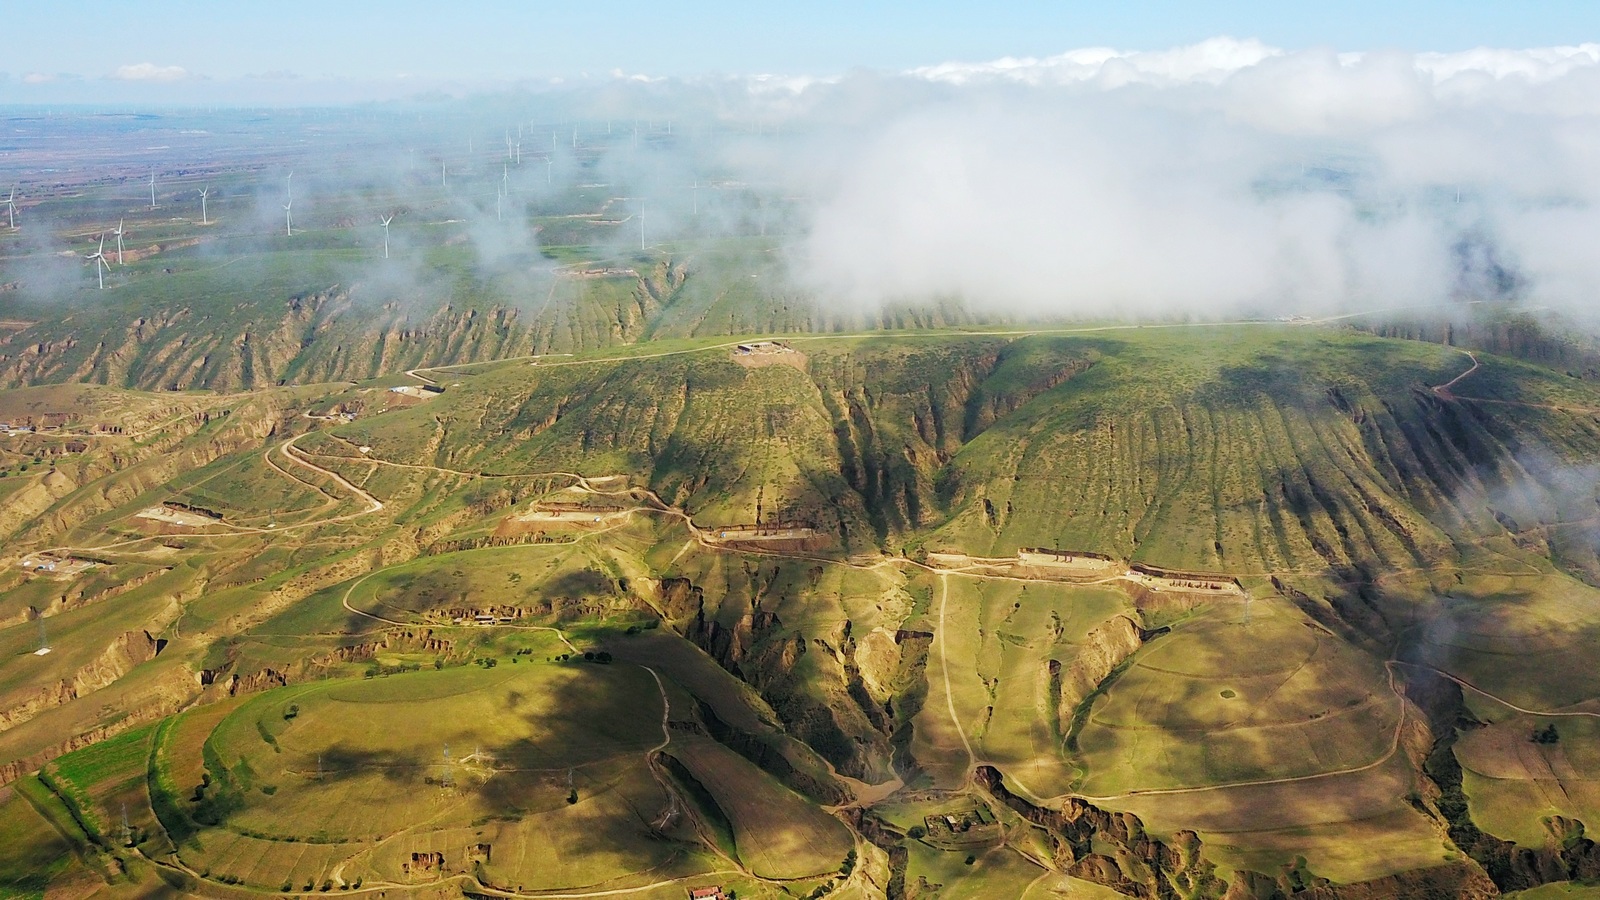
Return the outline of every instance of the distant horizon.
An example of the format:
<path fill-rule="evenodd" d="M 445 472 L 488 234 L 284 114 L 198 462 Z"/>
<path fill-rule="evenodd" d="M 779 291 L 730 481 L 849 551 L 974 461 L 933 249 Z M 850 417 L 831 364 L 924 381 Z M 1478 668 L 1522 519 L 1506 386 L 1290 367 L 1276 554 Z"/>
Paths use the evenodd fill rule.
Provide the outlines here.
<path fill-rule="evenodd" d="M 1372 60 L 1408 61 L 1421 79 L 1439 83 L 1465 75 L 1476 80 L 1466 90 L 1477 93 L 1483 81 L 1543 85 L 1570 75 L 1600 73 L 1600 42 L 1532 47 L 1478 47 L 1457 52 L 1334 51 L 1329 48 L 1287 49 L 1257 40 L 1218 36 L 1194 43 L 1155 50 L 1125 50 L 1104 46 L 1085 46 L 1043 56 L 1007 56 L 981 60 L 949 60 L 909 68 L 887 69 L 858 66 L 836 73 L 702 73 L 660 76 L 616 71 L 604 75 L 471 81 L 464 79 L 426 83 L 401 79 L 384 81 L 334 77 L 265 79 L 253 77 L 218 79 L 188 75 L 172 81 L 66 75 L 28 82 L 0 71 L 0 109 L 38 110 L 59 109 L 125 114 L 146 110 L 333 109 L 364 105 L 442 104 L 530 96 L 554 97 L 629 89 L 648 91 L 675 87 L 738 91 L 752 100 L 799 96 L 810 88 L 863 79 L 904 79 L 952 86 L 1008 83 L 1037 87 L 1077 86 L 1107 90 L 1134 84 L 1168 88 L 1194 83 L 1214 85 L 1268 62 L 1305 58 L 1350 71 Z"/>
<path fill-rule="evenodd" d="M 832 80 L 856 71 L 889 74 L 1054 58 L 1087 50 L 1146 55 L 1199 46 L 1220 39 L 1286 52 L 1453 54 L 1483 51 L 1514 54 L 1600 43 L 1600 7 L 1575 0 L 1547 0 L 1516 5 L 1424 0 L 1403 5 L 1362 0 L 1331 10 L 1315 4 L 1236 0 L 1203 10 L 1172 0 L 1156 0 L 1109 9 L 1076 2 L 1051 4 L 1022 0 L 979 10 L 947 2 L 747 6 L 698 0 L 667 7 L 630 0 L 605 0 L 575 8 L 462 0 L 445 10 L 419 0 L 322 4 L 291 0 L 267 8 L 158 0 L 129 7 L 93 0 L 70 6 L 22 2 L 6 12 L 10 41 L 0 71 L 0 105 L 122 104 L 310 106 L 606 85 L 619 80 Z"/>

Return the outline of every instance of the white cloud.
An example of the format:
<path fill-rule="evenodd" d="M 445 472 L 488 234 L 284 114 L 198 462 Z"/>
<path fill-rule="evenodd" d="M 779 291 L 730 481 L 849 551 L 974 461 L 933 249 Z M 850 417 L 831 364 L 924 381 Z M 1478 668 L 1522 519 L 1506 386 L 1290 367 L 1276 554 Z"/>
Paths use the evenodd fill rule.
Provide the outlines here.
<path fill-rule="evenodd" d="M 1292 54 L 1256 40 L 1216 37 L 1196 44 L 1159 51 L 1125 51 L 1102 47 L 1077 49 L 1046 58 L 1004 58 L 983 62 L 949 62 L 908 70 L 907 75 L 937 82 L 956 84 L 1005 81 L 1035 85 L 1079 83 L 1110 87 L 1138 84 L 1169 86 L 1198 83 L 1216 84 L 1235 74 Z M 1485 48 L 1449 53 L 1421 53 L 1404 57 L 1415 70 L 1437 85 L 1462 76 L 1480 76 L 1492 80 L 1520 79 L 1532 83 L 1551 82 L 1579 70 L 1600 68 L 1600 44 L 1586 43 L 1580 45 L 1516 50 Z M 1312 57 L 1325 57 L 1345 68 L 1359 68 L 1372 54 L 1308 51 Z"/>
<path fill-rule="evenodd" d="M 33 85 L 53 83 L 58 80 L 58 75 L 38 72 L 30 72 L 23 76 L 22 81 L 26 84 Z"/>
<path fill-rule="evenodd" d="M 1346 133 L 1413 119 L 1426 112 L 1434 100 L 1422 73 L 1416 68 L 1411 58 L 1400 54 L 1370 54 L 1354 60 L 1341 59 L 1330 51 L 1312 51 L 1273 57 L 1235 72 L 1222 85 L 1221 104 L 1230 114 L 1271 132 L 1326 134 Z"/>
<path fill-rule="evenodd" d="M 118 80 L 130 81 L 169 82 L 181 81 L 189 77 L 188 71 L 180 66 L 160 66 L 147 62 L 119 66 L 112 77 Z"/>
<path fill-rule="evenodd" d="M 1222 38 L 1155 54 L 1089 48 L 1048 58 L 944 64 L 877 81 L 846 79 L 828 88 L 839 95 L 813 108 L 872 109 L 850 120 L 861 125 L 799 161 L 816 208 L 794 266 L 821 295 L 854 305 L 958 296 L 975 305 L 1092 316 L 1309 312 L 1412 305 L 1514 287 L 1530 300 L 1584 313 L 1600 295 L 1600 117 L 1600 45 L 1442 54 L 1286 52 L 1256 42 Z"/>
<path fill-rule="evenodd" d="M 1495 79 L 1520 78 L 1533 82 L 1551 81 L 1579 69 L 1592 68 L 1600 64 L 1600 44 L 1588 43 L 1574 46 L 1513 50 L 1482 48 L 1454 53 L 1423 53 L 1416 56 L 1416 66 L 1439 82 L 1467 73 L 1482 74 Z"/>
<path fill-rule="evenodd" d="M 1006 58 L 984 63 L 951 62 L 911 70 L 908 74 L 933 81 L 959 85 L 989 81 L 1009 81 L 1035 85 L 1097 82 L 1109 88 L 1133 83 L 1168 84 L 1215 81 L 1284 52 L 1257 41 L 1218 37 L 1190 46 L 1152 52 L 1131 52 L 1102 48 L 1083 48 L 1047 58 Z"/>

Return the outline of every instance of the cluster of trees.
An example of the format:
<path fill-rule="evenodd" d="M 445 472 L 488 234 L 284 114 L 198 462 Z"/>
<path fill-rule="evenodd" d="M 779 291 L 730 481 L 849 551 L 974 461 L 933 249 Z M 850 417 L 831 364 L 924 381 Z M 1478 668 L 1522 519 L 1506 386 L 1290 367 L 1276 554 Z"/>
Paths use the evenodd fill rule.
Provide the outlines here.
<path fill-rule="evenodd" d="M 612 654 L 607 651 L 584 651 L 581 658 L 585 661 L 603 664 L 608 664 L 612 662 L 613 658 Z M 576 654 L 561 654 L 555 657 L 555 661 L 567 661 L 571 659 L 577 659 Z"/>

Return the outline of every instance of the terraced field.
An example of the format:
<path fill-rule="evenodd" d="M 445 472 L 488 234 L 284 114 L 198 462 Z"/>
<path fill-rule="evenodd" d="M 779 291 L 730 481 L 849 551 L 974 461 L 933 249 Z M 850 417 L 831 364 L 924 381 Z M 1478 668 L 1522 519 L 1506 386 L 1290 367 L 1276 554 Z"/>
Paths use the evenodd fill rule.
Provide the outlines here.
<path fill-rule="evenodd" d="M 22 510 L 0 580 L 0 771 L 40 821 L 60 822 L 65 845 L 38 838 L 49 878 L 169 878 L 194 891 L 449 890 L 674 892 L 705 879 L 756 897 L 816 891 L 868 898 L 939 883 L 947 896 L 1180 883 L 1209 898 L 1246 873 L 1351 884 L 1409 874 L 1443 885 L 1503 851 L 1466 842 L 1462 825 L 1549 855 L 1545 817 L 1600 818 L 1585 779 L 1598 683 L 1586 663 L 1600 596 L 1592 585 L 1595 487 L 1584 462 L 1600 449 L 1599 393 L 1580 380 L 1505 358 L 1321 327 L 1276 325 L 878 336 L 790 336 L 805 364 L 745 367 L 701 326 L 655 324 L 657 341 L 612 352 L 436 368 L 355 385 L 289 386 L 243 395 L 133 395 L 138 421 L 178 423 L 160 436 L 112 435 L 49 462 L 59 485 Z M 967 842 L 911 833 L 926 816 L 983 807 L 1004 824 Z M 150 531 L 136 513 L 167 501 L 221 513 L 217 529 Z M 23 571 L 21 558 L 45 551 L 94 557 L 96 567 L 65 581 Z M 716 541 L 719 527 L 756 524 L 815 528 L 806 543 Z M 1104 555 L 1081 568 L 1022 562 L 1024 548 Z M 376 402 L 394 384 L 428 381 L 446 390 L 419 403 Z M 39 434 L 8 443 L 20 462 L 59 438 Z M 680 295 L 708 323 L 721 303 L 691 292 Z M 540 509 L 601 517 L 580 527 Z M 36 657 L 41 619 L 54 650 Z M 1552 723 L 1559 741 L 1529 740 Z"/>

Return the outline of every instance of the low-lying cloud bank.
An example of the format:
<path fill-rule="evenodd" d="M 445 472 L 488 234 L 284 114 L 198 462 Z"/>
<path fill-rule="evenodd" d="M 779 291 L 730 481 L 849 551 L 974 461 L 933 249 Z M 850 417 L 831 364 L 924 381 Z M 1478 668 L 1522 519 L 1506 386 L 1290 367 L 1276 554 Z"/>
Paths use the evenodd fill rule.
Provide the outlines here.
<path fill-rule="evenodd" d="M 814 137 L 786 166 L 813 202 L 809 233 L 793 252 L 797 275 L 822 295 L 853 304 L 959 297 L 976 306 L 1053 315 L 1201 315 L 1321 313 L 1513 296 L 1587 315 L 1600 291 L 1600 45 L 1440 54 L 1285 52 L 1255 42 L 1218 39 L 1154 54 L 1085 49 L 1046 59 L 939 65 L 894 76 L 858 75 L 778 91 L 788 114 L 809 124 Z M 769 80 L 751 89 L 774 93 Z"/>

